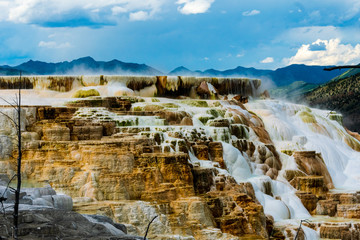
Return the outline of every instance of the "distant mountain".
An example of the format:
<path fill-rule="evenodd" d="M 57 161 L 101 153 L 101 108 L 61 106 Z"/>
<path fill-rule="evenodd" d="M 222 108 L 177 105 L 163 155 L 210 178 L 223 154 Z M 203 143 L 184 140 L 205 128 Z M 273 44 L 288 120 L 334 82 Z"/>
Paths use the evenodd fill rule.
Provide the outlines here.
<path fill-rule="evenodd" d="M 0 68 L 0 76 L 19 76 L 20 72 L 20 70 L 7 66 L 3 66 L 1 67 Z M 22 75 L 28 75 L 29 73 L 25 71 L 21 71 Z"/>
<path fill-rule="evenodd" d="M 197 72 L 195 72 L 188 69 L 183 66 L 181 66 L 176 68 L 167 74 L 170 76 L 196 76 L 201 75 Z"/>
<path fill-rule="evenodd" d="M 287 85 L 293 82 L 298 81 L 302 81 L 307 83 L 316 84 L 322 84 L 327 82 L 338 75 L 339 75 L 339 72 L 329 71 L 324 71 L 323 69 L 329 66 L 310 66 L 299 64 L 294 64 L 283 68 L 279 68 L 272 72 L 270 76 L 275 83 L 279 86 Z M 340 73 L 344 72 L 344 70 L 341 70 Z"/>
<path fill-rule="evenodd" d="M 272 89 L 269 90 L 270 96 L 273 98 L 284 98 L 288 100 L 296 101 L 300 101 L 303 99 L 303 95 L 311 91 L 320 86 L 320 85 L 317 84 L 307 83 L 303 81 L 298 81 L 294 82 L 289 85 L 279 87 Z"/>
<path fill-rule="evenodd" d="M 328 82 L 339 74 L 339 72 L 324 71 L 323 69 L 329 66 L 310 66 L 298 64 L 294 64 L 283 68 L 279 68 L 275 70 L 264 70 L 252 68 L 247 68 L 239 66 L 237 68 L 221 71 L 213 69 L 209 69 L 204 71 L 192 71 L 184 67 L 177 68 L 170 72 L 173 76 L 176 73 L 186 72 L 187 75 L 203 76 L 226 77 L 244 77 L 265 79 L 270 79 L 278 86 L 285 86 L 297 81 L 313 84 L 320 84 Z M 341 74 L 345 70 L 341 70 Z"/>
<path fill-rule="evenodd" d="M 107 62 L 103 61 L 97 61 L 90 57 L 84 57 L 69 62 L 67 61 L 55 63 L 50 63 L 30 60 L 17 66 L 0 66 L 0 75 L 18 75 L 20 70 L 26 75 L 77 75 L 95 74 L 118 75 L 165 75 L 161 72 L 145 64 L 129 63 L 123 62 L 115 59 Z M 257 78 L 265 80 L 271 80 L 279 87 L 285 86 L 297 81 L 300 81 L 311 84 L 322 84 L 327 82 L 335 77 L 340 73 L 346 72 L 344 70 L 338 71 L 323 71 L 324 66 L 292 65 L 274 70 L 265 70 L 253 68 L 248 68 L 239 66 L 235 68 L 222 71 L 214 69 L 210 69 L 203 71 L 192 71 L 183 66 L 176 68 L 167 75 L 180 76 L 178 75 L 189 76 L 229 77 L 240 77 Z"/>
<path fill-rule="evenodd" d="M 337 80 L 331 81 L 311 91 L 305 95 L 305 99 L 310 105 L 336 111 L 343 114 L 344 121 L 344 125 L 348 128 L 353 131 L 360 132 L 360 73 L 358 73 L 344 78 L 344 77 L 340 75 Z M 354 72 L 352 69 L 347 72 Z"/>
<path fill-rule="evenodd" d="M 113 60 L 108 62 L 100 61 L 96 61 L 90 57 L 84 57 L 68 62 L 68 61 L 56 63 L 48 63 L 39 61 L 35 61 L 31 60 L 14 67 L 4 66 L 0 67 L 1 68 L 8 69 L 8 71 L 16 71 L 20 70 L 25 72 L 29 74 L 44 75 L 83 74 L 121 74 L 144 75 L 162 75 L 163 73 L 151 67 L 144 64 L 130 63 L 123 62 L 118 60 Z M 4 75 L 11 75 L 4 71 Z"/>

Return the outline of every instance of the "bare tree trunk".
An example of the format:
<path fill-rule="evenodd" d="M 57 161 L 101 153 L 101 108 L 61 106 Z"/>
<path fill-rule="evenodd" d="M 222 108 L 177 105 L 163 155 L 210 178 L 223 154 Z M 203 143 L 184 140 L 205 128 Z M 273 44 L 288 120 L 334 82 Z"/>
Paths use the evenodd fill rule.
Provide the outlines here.
<path fill-rule="evenodd" d="M 17 168 L 17 187 L 15 193 L 15 197 L 14 212 L 13 216 L 14 234 L 14 238 L 18 240 L 18 221 L 19 213 L 18 215 L 19 209 L 20 194 L 21 188 L 21 165 L 22 153 L 21 149 L 22 147 L 21 142 L 22 144 L 21 137 L 21 71 L 20 73 L 20 77 L 19 90 L 18 95 L 19 93 L 17 104 L 17 127 L 18 147 Z"/>
<path fill-rule="evenodd" d="M 13 238 L 18 240 L 18 225 L 20 196 L 21 186 L 21 165 L 22 153 L 21 124 L 21 86 L 22 88 L 21 71 L 20 74 L 18 91 L 18 95 L 13 103 L 5 99 L 0 96 L 0 98 L 8 104 L 14 109 L 17 114 L 17 119 L 14 118 L 0 111 L 0 114 L 6 117 L 14 126 L 16 130 L 17 134 L 18 155 L 17 160 L 17 173 L 13 176 L 8 184 L 8 188 L 10 183 L 16 176 L 17 178 L 17 188 L 15 189 L 10 187 L 15 193 L 15 199 L 13 217 Z M 0 197 L 1 203 L 6 199 L 4 195 Z M 5 215 L 5 208 L 4 213 Z"/>

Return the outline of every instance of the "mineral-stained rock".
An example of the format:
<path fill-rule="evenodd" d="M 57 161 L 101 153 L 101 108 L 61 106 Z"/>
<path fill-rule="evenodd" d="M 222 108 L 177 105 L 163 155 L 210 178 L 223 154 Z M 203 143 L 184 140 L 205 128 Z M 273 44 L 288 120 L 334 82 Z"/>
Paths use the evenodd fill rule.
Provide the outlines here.
<path fill-rule="evenodd" d="M 177 112 L 163 110 L 156 113 L 154 114 L 156 115 L 163 119 L 166 119 L 169 124 L 172 125 L 181 125 L 182 122 L 185 117 L 191 117 L 188 113 L 181 111 L 175 111 Z"/>
<path fill-rule="evenodd" d="M 346 128 L 345 129 L 347 132 L 349 134 L 353 137 L 357 139 L 359 142 L 360 140 L 360 134 L 356 132 L 353 132 L 349 130 Z"/>
<path fill-rule="evenodd" d="M 263 99 L 265 99 L 270 98 L 270 94 L 269 94 L 268 90 L 266 90 L 262 93 L 261 93 L 260 97 Z"/>
<path fill-rule="evenodd" d="M 202 98 L 206 98 L 210 97 L 211 93 L 209 89 L 208 85 L 206 81 L 202 81 L 199 86 L 198 86 L 196 90 L 197 94 L 199 94 Z"/>
<path fill-rule="evenodd" d="M 296 194 L 300 199 L 306 209 L 311 213 L 316 209 L 317 205 L 318 199 L 315 195 L 311 193 L 298 191 Z"/>
<path fill-rule="evenodd" d="M 337 207 L 337 214 L 339 217 L 350 218 L 354 218 L 359 219 L 360 217 L 360 204 L 338 204 Z"/>
<path fill-rule="evenodd" d="M 273 233 L 274 227 L 274 218 L 270 215 L 266 215 L 266 228 L 269 236 L 271 236 L 272 231 Z"/>
<path fill-rule="evenodd" d="M 317 196 L 321 196 L 325 195 L 328 190 L 324 183 L 324 177 L 322 176 L 306 176 L 302 177 L 296 177 L 294 180 L 296 181 L 291 182 L 295 188 L 301 191 L 308 192 L 310 192 Z"/>
<path fill-rule="evenodd" d="M 240 95 L 237 95 L 233 97 L 233 99 L 242 103 L 243 103 L 243 104 L 248 102 L 248 97 L 244 97 Z"/>
<path fill-rule="evenodd" d="M 273 222 L 264 215 L 263 208 L 256 199 L 254 189 L 250 183 L 237 183 L 234 178 L 223 173 L 226 167 L 223 156 L 223 143 L 213 141 L 216 136 L 210 137 L 204 128 L 191 127 L 192 123 L 191 115 L 156 102 L 150 104 L 161 107 L 154 112 L 129 111 L 129 101 L 119 98 L 94 98 L 77 102 L 74 108 L 39 107 L 34 121 L 28 125 L 23 137 L 26 142 L 33 142 L 24 146 L 22 164 L 23 177 L 41 182 L 48 182 L 57 190 L 74 197 L 74 210 L 90 214 L 102 214 L 126 225 L 129 234 L 144 234 L 147 225 L 154 216 L 158 216 L 149 233 L 151 239 L 175 239 L 175 233 L 186 239 L 235 239 L 246 237 L 258 239 L 267 238 L 273 227 Z M 235 114 L 228 118 L 219 113 L 206 123 L 214 130 L 225 132 L 230 141 L 230 127 L 234 127 L 232 133 L 242 139 L 234 140 L 233 144 L 253 161 L 260 160 L 270 165 L 263 164 L 262 168 L 276 177 L 281 166 L 276 150 L 267 137 L 267 133 L 260 118 L 253 114 L 249 118 L 238 111 L 239 116 Z M 56 206 L 63 209 L 70 209 L 69 199 L 49 193 L 45 194 L 33 191 L 34 197 L 24 196 L 22 200 L 45 206 Z M 140 116 L 155 116 L 163 126 L 143 126 L 136 121 Z M 10 160 L 1 164 L 1 172 L 11 173 L 15 168 L 15 161 Z M 208 101 L 185 100 L 181 103 L 197 107 L 208 107 Z M 192 148 L 199 161 L 192 163 L 187 152 Z M 251 141 L 246 137 L 251 127 L 258 135 Z M 235 130 L 232 120 L 242 121 L 241 129 Z M 183 78 L 181 85 L 182 91 L 189 90 Z M 169 93 L 168 79 L 163 90 L 165 94 Z M 234 101 L 230 104 L 235 104 L 246 109 L 241 104 Z M 35 222 L 29 216 L 25 222 Z M 271 194 L 271 188 L 267 187 L 266 193 Z M 210 165 L 219 166 L 224 169 L 215 168 Z M 117 113 L 117 118 L 109 118 Z M 164 81 L 157 84 L 164 85 Z"/>
<path fill-rule="evenodd" d="M 72 135 L 74 140 L 99 140 L 102 138 L 103 134 L 103 126 L 92 126 L 87 125 L 83 126 L 73 126 L 73 130 Z"/>
<path fill-rule="evenodd" d="M 337 206 L 339 203 L 339 202 L 331 200 L 319 200 L 317 204 L 316 210 L 316 214 L 320 215 L 324 215 L 335 216 L 335 215 L 337 211 Z"/>
<path fill-rule="evenodd" d="M 209 120 L 207 123 L 208 126 L 213 127 L 228 127 L 226 128 L 230 127 L 230 125 L 229 120 L 225 119 L 215 119 L 213 120 Z"/>
<path fill-rule="evenodd" d="M 272 232 L 271 237 L 273 237 L 269 239 L 284 240 L 285 238 L 283 231 L 283 230 L 280 229 L 275 227 Z"/>
<path fill-rule="evenodd" d="M 208 148 L 206 145 L 193 145 L 192 147 L 194 151 L 195 156 L 200 160 L 207 160 L 209 159 L 209 155 Z"/>
<path fill-rule="evenodd" d="M 209 151 L 210 157 L 212 161 L 218 162 L 221 168 L 226 169 L 226 165 L 224 160 L 223 157 L 223 148 L 221 142 L 210 142 L 209 145 Z"/>
<path fill-rule="evenodd" d="M 320 228 L 320 237 L 323 238 L 329 239 L 333 239 L 352 240 L 350 230 L 351 225 L 349 224 L 343 224 L 337 223 L 331 224 L 333 223 L 328 223 L 326 224 L 322 224 Z"/>
<path fill-rule="evenodd" d="M 43 140 L 50 141 L 70 141 L 70 129 L 64 125 L 55 123 L 56 124 L 47 124 L 43 129 Z"/>
<path fill-rule="evenodd" d="M 299 152 L 294 152 L 293 156 L 301 171 L 305 172 L 308 175 L 314 175 L 323 176 L 326 187 L 330 189 L 335 187 L 334 186 L 331 177 L 323 160 L 320 154 L 315 153 L 315 151 L 297 151 Z"/>
<path fill-rule="evenodd" d="M 284 176 L 288 182 L 290 182 L 295 178 L 299 176 L 305 176 L 305 175 L 302 171 L 298 170 L 294 170 L 288 169 L 284 171 L 286 172 L 285 173 Z"/>
<path fill-rule="evenodd" d="M 173 210 L 175 214 L 185 214 L 186 216 L 187 221 L 191 221 L 191 224 L 198 225 L 199 228 L 214 227 L 215 224 L 214 219 L 207 204 L 200 198 L 195 197 L 190 199 L 186 198 L 174 201 L 172 201 L 170 205 Z"/>
<path fill-rule="evenodd" d="M 37 110 L 37 118 L 38 120 L 51 119 L 55 119 L 59 118 L 64 119 L 70 119 L 77 110 L 77 108 L 65 107 L 39 107 Z"/>
<path fill-rule="evenodd" d="M 255 201 L 254 195 L 245 193 L 240 187 L 235 187 L 230 190 L 230 185 L 234 186 L 232 180 L 229 179 L 224 181 L 224 187 L 220 192 L 216 191 L 211 191 L 206 194 L 206 200 L 215 219 L 216 225 L 218 227 L 224 232 L 239 236 L 253 234 L 263 237 L 268 237 L 267 229 L 263 227 L 266 226 L 266 218 L 262 210 L 262 206 Z"/>
<path fill-rule="evenodd" d="M 73 102 L 69 102 L 65 105 L 72 108 L 85 107 L 103 107 L 120 111 L 129 111 L 131 107 L 131 102 L 129 99 L 125 99 L 118 97 L 107 97 L 103 98 L 99 97 L 94 97 L 90 99 L 88 99 L 78 100 Z"/>
<path fill-rule="evenodd" d="M 270 168 L 266 173 L 266 176 L 268 176 L 272 179 L 276 179 L 277 175 L 278 175 L 278 171 L 274 168 Z"/>
<path fill-rule="evenodd" d="M 157 94 L 160 95 L 160 96 L 164 94 L 166 90 L 167 76 L 157 76 L 156 89 L 157 87 Z"/>
<path fill-rule="evenodd" d="M 360 194 L 358 193 L 344 193 L 340 194 L 339 198 L 340 204 L 353 204 L 360 203 Z"/>
<path fill-rule="evenodd" d="M 185 117 L 181 120 L 180 125 L 185 125 L 192 126 L 193 124 L 193 122 L 191 118 L 189 117 Z"/>
<path fill-rule="evenodd" d="M 238 124 L 231 124 L 231 129 L 230 127 L 231 133 L 231 134 L 235 136 L 239 139 L 248 139 L 248 134 L 249 129 L 246 125 Z"/>
<path fill-rule="evenodd" d="M 217 173 L 214 168 L 208 168 L 194 167 L 192 170 L 194 182 L 194 188 L 196 193 L 201 194 L 209 192 L 214 185 L 215 187 L 215 181 L 214 176 L 218 174 Z"/>

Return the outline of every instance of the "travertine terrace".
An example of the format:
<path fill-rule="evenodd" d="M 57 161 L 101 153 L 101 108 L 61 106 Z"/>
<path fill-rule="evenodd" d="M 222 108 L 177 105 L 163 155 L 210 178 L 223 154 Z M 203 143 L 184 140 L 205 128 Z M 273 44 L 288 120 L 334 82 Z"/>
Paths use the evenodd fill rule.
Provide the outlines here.
<path fill-rule="evenodd" d="M 358 192 L 336 193 L 329 190 L 336 188 L 332 169 L 328 170 L 326 156 L 320 151 L 306 149 L 306 136 L 289 139 L 287 145 L 281 143 L 289 137 L 279 129 L 279 137 L 268 128 L 270 110 L 263 110 L 272 100 L 254 100 L 267 98 L 268 94 L 260 92 L 260 80 L 222 78 L 106 76 L 43 77 L 25 77 L 27 91 L 23 90 L 25 99 L 45 91 L 62 100 L 62 104 L 36 104 L 23 106 L 23 178 L 40 183 L 49 183 L 56 191 L 70 195 L 74 202 L 74 212 L 105 215 L 126 226 L 129 233 L 142 236 L 151 218 L 158 216 L 150 228 L 149 239 L 251 239 L 281 239 L 294 237 L 297 229 L 296 220 L 285 225 L 277 223 L 287 219 L 300 219 L 316 214 L 358 219 L 360 199 Z M 331 135 L 327 122 L 334 124 L 344 137 L 344 146 L 354 152 L 359 149 L 359 141 L 346 132 L 339 123 L 330 119 L 318 120 L 322 115 L 314 110 L 300 106 L 291 106 L 291 114 L 316 134 Z M 16 162 L 6 156 L 12 152 L 13 142 L 10 137 L 14 134 L 9 123 L 0 117 L 1 172 L 12 176 Z M 313 235 L 311 227 L 328 238 L 334 229 L 341 227 L 340 238 L 359 236 L 359 226 L 349 220 L 344 226 L 319 222 L 300 232 L 300 238 Z M 1 88 L 12 89 L 18 86 L 18 78 L 2 77 L 0 81 Z M 3 106 L 1 110 L 12 117 L 13 111 L 9 106 Z"/>

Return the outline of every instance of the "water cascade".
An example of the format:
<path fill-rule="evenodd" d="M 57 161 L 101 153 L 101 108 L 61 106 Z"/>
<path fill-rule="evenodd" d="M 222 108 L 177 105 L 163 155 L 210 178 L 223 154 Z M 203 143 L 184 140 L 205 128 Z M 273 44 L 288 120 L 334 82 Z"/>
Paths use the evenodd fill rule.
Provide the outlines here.
<path fill-rule="evenodd" d="M 259 81 L 246 79 L 178 77 L 131 77 L 121 76 L 45 77 L 27 77 L 34 90 L 25 90 L 32 98 L 50 90 L 59 92 L 54 98 L 64 107 L 37 106 L 25 107 L 24 122 L 26 139 L 24 157 L 24 178 L 50 182 L 54 188 L 73 197 L 75 210 L 85 213 L 100 213 L 126 224 L 131 234 L 141 234 L 148 219 L 155 214 L 159 215 L 149 236 L 161 239 L 237 239 L 242 236 L 258 238 L 267 238 L 276 231 L 284 237 L 294 237 L 301 219 L 312 219 L 318 223 L 317 227 L 308 225 L 303 227 L 302 238 L 313 239 L 319 238 L 320 229 L 325 226 L 311 215 L 318 214 L 333 216 L 358 217 L 349 209 L 358 203 L 356 191 L 360 190 L 359 172 L 360 142 L 346 131 L 341 123 L 341 116 L 336 113 L 271 99 L 252 99 L 248 102 L 247 97 L 254 98 L 259 97 Z M 4 154 L 12 145 L 10 137 L 13 133 L 8 131 L 4 119 L 0 118 L 2 128 L 0 139 L 3 147 L 0 152 L 2 172 L 8 174 L 14 169 L 11 162 Z M 73 92 L 95 89 L 100 96 L 81 99 L 71 99 Z M 1 78 L 1 87 L 6 82 L 14 82 L 13 78 Z M 55 88 L 51 79 L 61 82 Z M 170 95 L 180 98 L 165 98 Z"/>

